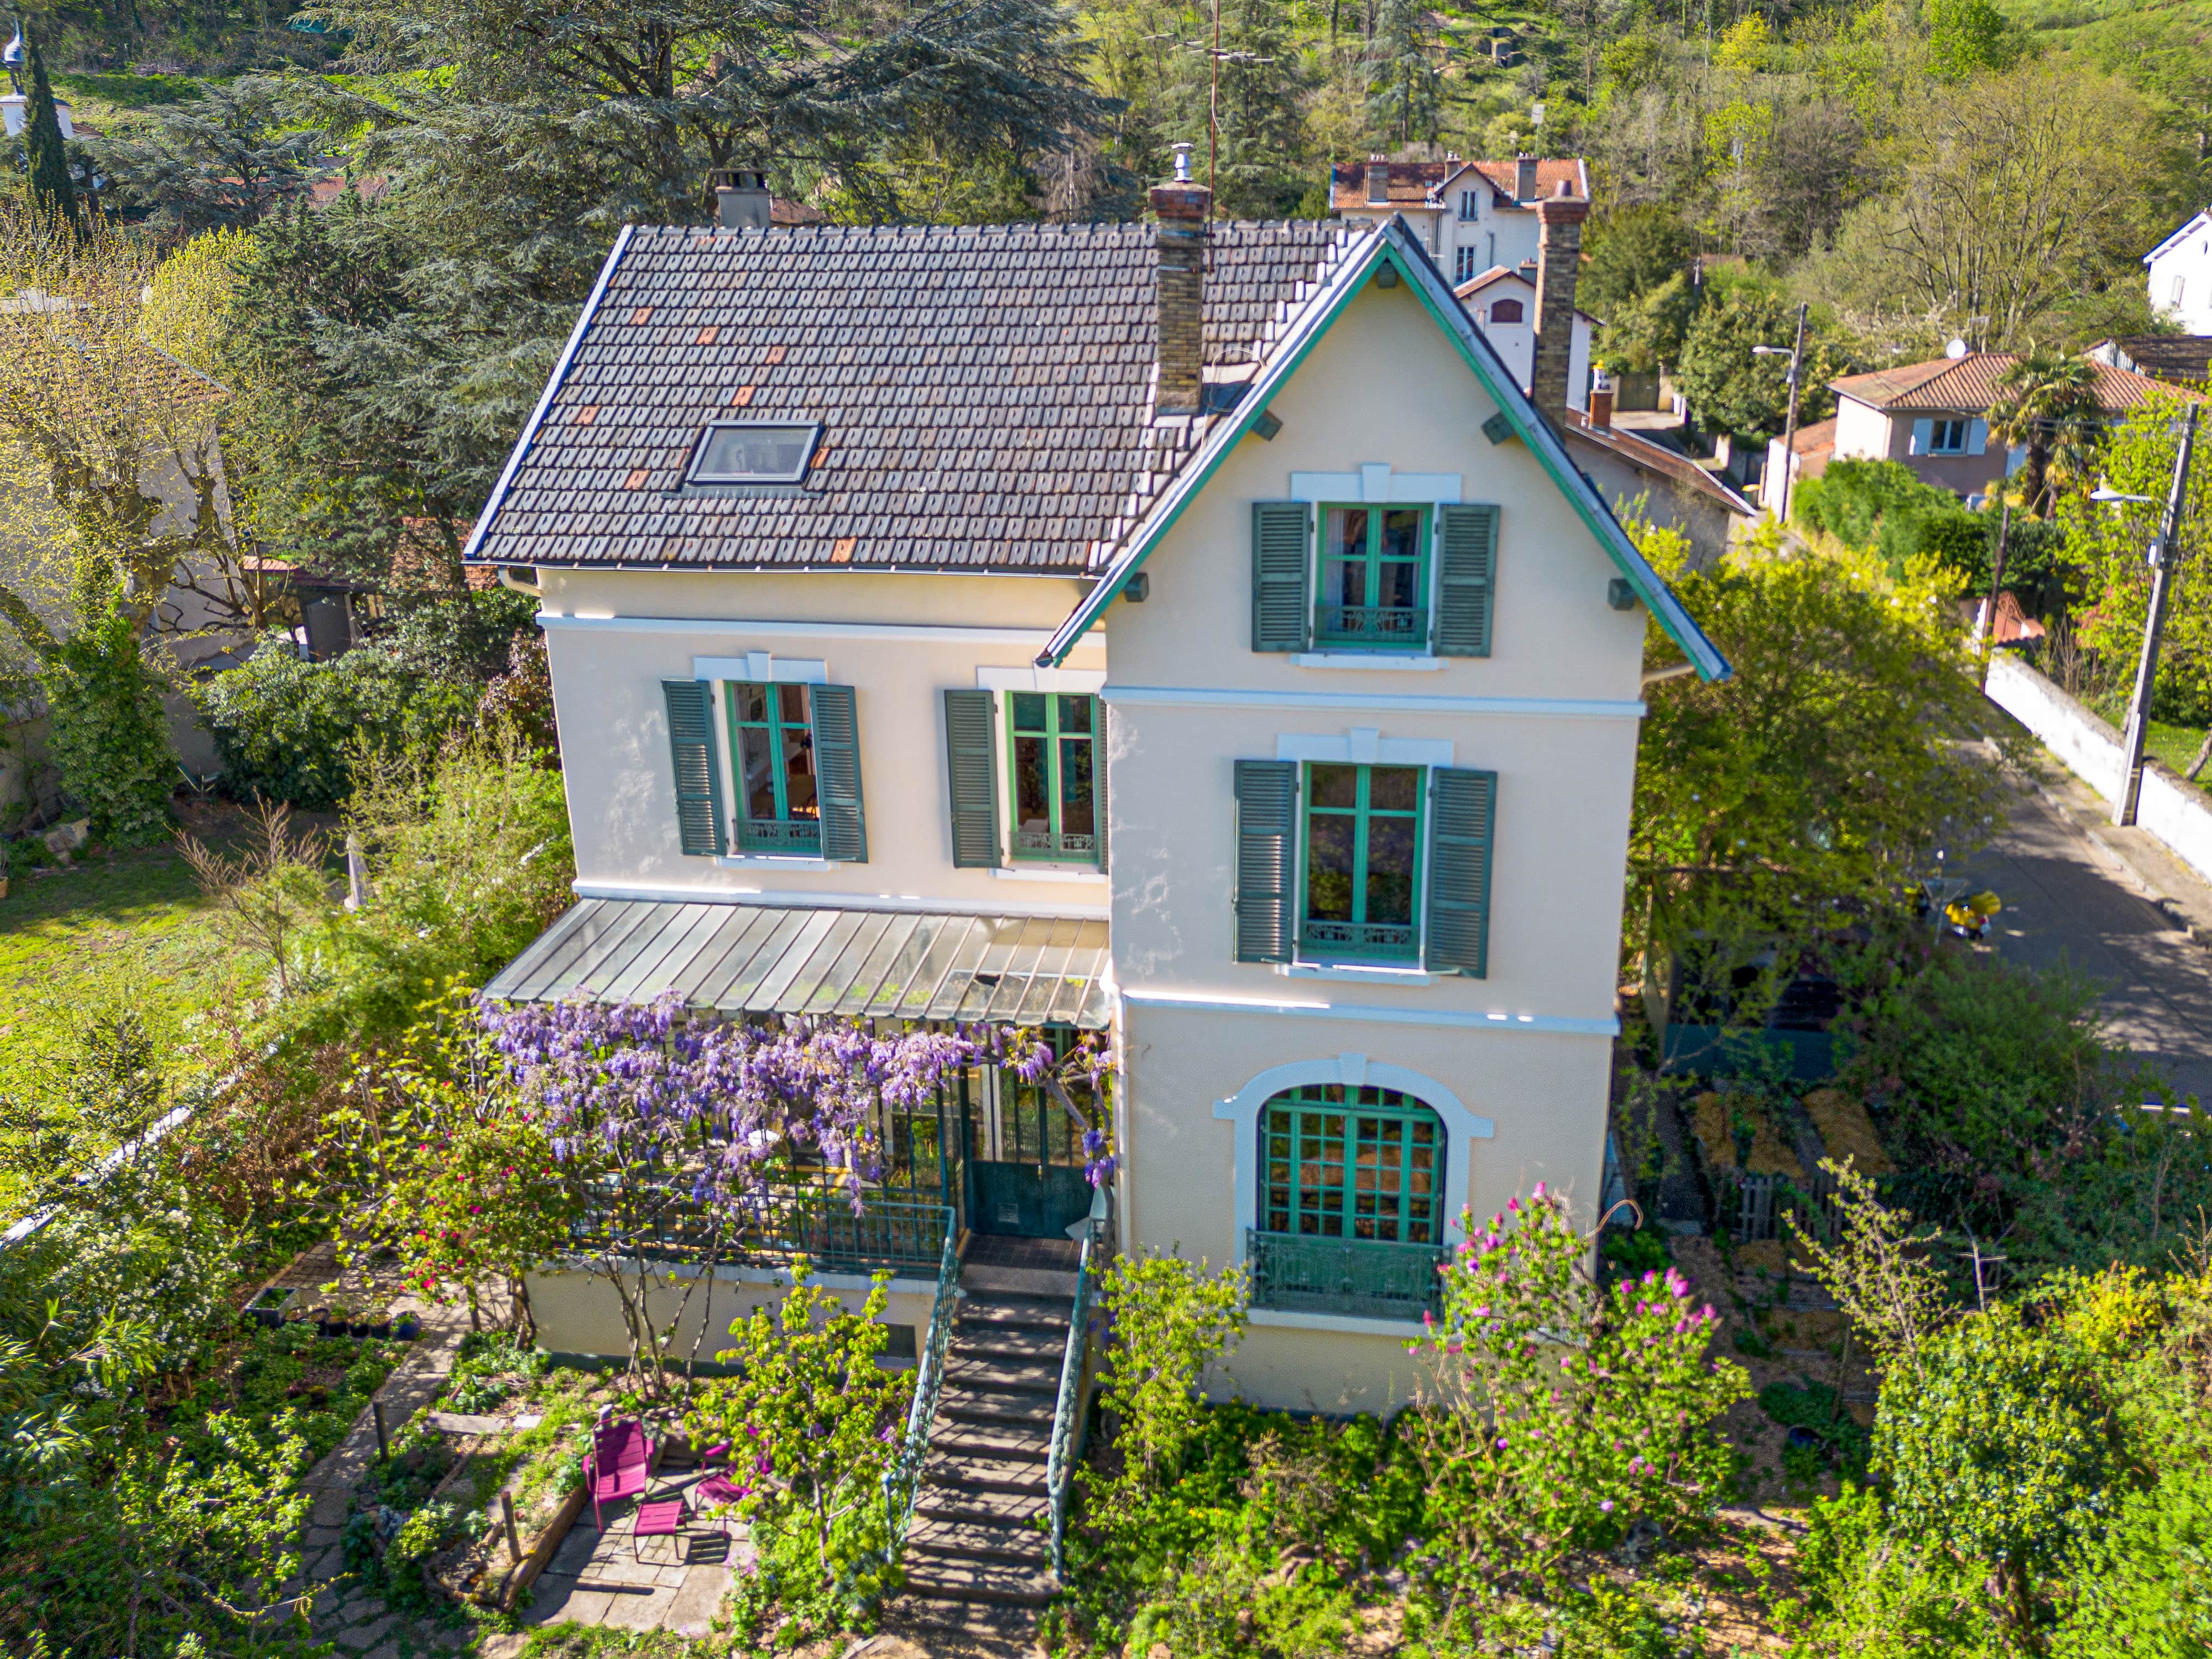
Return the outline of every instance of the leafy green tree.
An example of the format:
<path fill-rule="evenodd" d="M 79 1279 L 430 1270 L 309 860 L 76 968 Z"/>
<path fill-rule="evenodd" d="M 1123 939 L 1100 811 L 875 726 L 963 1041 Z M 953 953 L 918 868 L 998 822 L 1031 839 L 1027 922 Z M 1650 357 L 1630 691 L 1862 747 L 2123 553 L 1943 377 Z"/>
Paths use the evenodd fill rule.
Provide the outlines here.
<path fill-rule="evenodd" d="M 1761 356 L 1753 350 L 1758 346 L 1790 348 L 1795 341 L 1795 311 L 1778 295 L 1749 284 L 1732 284 L 1701 306 L 1687 327 L 1674 377 L 1697 421 L 1708 429 L 1759 439 L 1779 434 L 1784 426 L 1788 403 L 1787 356 Z M 1817 335 L 1809 333 L 1798 405 L 1801 425 L 1824 418 L 1834 405 L 1827 384 L 1839 371 L 1831 351 Z"/>
<path fill-rule="evenodd" d="M 1100 1296 L 1110 1322 L 1111 1337 L 1099 1395 L 1105 1409 L 1119 1419 L 1117 1439 L 1127 1467 L 1123 1484 L 1142 1492 L 1172 1481 L 1202 1418 L 1205 1371 L 1232 1348 L 1243 1333 L 1249 1276 L 1241 1265 L 1208 1274 L 1206 1262 L 1152 1253 L 1115 1257 L 1103 1279 Z"/>
<path fill-rule="evenodd" d="M 1581 273 L 1578 302 L 1607 320 L 1621 307 L 1640 299 L 1683 273 L 1698 249 L 1694 234 L 1678 213 L 1662 204 L 1641 204 L 1602 215 L 1589 228 Z"/>
<path fill-rule="evenodd" d="M 1892 1370 L 1885 1378 L 1874 1432 L 1874 1468 L 1890 1485 L 1890 1530 L 1912 1543 L 1983 1563 L 2002 1580 L 2005 1613 L 2017 1638 L 2027 1638 L 2035 1627 L 2038 1585 L 2111 1507 L 2114 1456 L 2112 1403 L 2091 1359 L 2063 1339 L 2029 1328 L 2014 1307 L 2002 1303 L 1941 1330 L 1921 1344 L 1917 1367 Z"/>
<path fill-rule="evenodd" d="M 2161 393 L 2139 405 L 2107 436 L 2098 466 L 2104 478 L 2117 491 L 2151 498 L 2151 504 L 2095 503 L 2073 495 L 2061 500 L 2057 516 L 2065 532 L 2066 560 L 2083 585 L 2079 637 L 2106 663 L 2115 665 L 2109 695 L 2123 696 L 2130 684 L 2147 620 L 2150 573 L 2144 554 L 2157 532 L 2160 511 L 2172 487 L 2182 407 L 2179 398 Z M 2206 552 L 2205 529 L 2212 524 L 2212 467 L 2200 459 L 2191 471 L 2176 554 L 2180 577 L 2172 586 L 2161 646 L 2153 710 L 2159 719 L 2201 723 L 2212 714 L 2212 584 L 2196 578 Z M 2200 457 L 2211 434 L 2199 434 Z"/>
<path fill-rule="evenodd" d="M 1928 50 L 1929 71 L 1938 82 L 1959 83 L 1983 73 L 2004 72 L 2033 52 L 2025 33 L 1988 0 L 1930 0 L 1925 14 L 1929 30 Z"/>
<path fill-rule="evenodd" d="M 1370 43 L 1372 86 L 1369 103 L 1370 118 L 1375 127 L 1401 144 L 1433 140 L 1438 131 L 1443 89 L 1437 46 L 1431 33 L 1430 12 L 1417 0 L 1382 0 Z"/>
<path fill-rule="evenodd" d="M 90 152 L 122 204 L 151 210 L 155 222 L 167 230 L 191 233 L 210 228 L 253 226 L 279 201 L 304 189 L 315 158 L 317 133 L 306 128 L 286 129 L 279 107 L 280 82 L 267 76 L 246 76 L 230 82 L 208 82 L 198 98 L 162 107 L 144 137 L 118 135 L 94 141 Z"/>
<path fill-rule="evenodd" d="M 167 834 L 178 769 L 168 733 L 162 681 L 149 670 L 139 647 L 140 623 L 113 592 L 79 599 L 77 628 L 51 643 L 40 678 L 51 716 L 50 758 L 60 775 L 66 796 L 88 816 L 94 837 L 118 847 L 142 846 Z M 82 571 L 96 591 L 109 573 L 96 564 Z"/>
<path fill-rule="evenodd" d="M 1732 679 L 1711 686 L 1685 677 L 1651 686 L 1639 747 L 1625 919 L 1627 950 L 1662 983 L 1671 956 L 1696 941 L 1717 969 L 1732 969 L 1778 933 L 1796 939 L 1894 912 L 1938 847 L 1978 837 L 1996 821 L 2002 796 L 1991 768 L 1953 747 L 1952 734 L 1981 731 L 1982 700 L 1970 672 L 1948 578 L 1921 567 L 1893 575 L 1869 555 L 1748 547 L 1708 571 L 1673 575 L 1684 605 L 1735 667 Z"/>
<path fill-rule="evenodd" d="M 73 226 L 78 219 L 78 204 L 50 80 L 35 37 L 25 33 L 31 84 L 24 134 L 32 201 Z"/>
<path fill-rule="evenodd" d="M 735 1346 L 723 1350 L 739 1368 L 737 1377 L 707 1383 L 684 1421 L 693 1445 L 732 1444 L 732 1472 L 748 1490 L 738 1506 L 757 1526 L 801 1530 L 811 1544 L 825 1581 L 848 1577 L 884 1544 L 883 1477 L 901 1449 L 914 1375 L 878 1364 L 890 1336 L 883 1322 L 890 1274 L 878 1273 L 858 1311 L 848 1311 L 836 1295 L 812 1285 L 811 1264 L 802 1256 L 793 1263 L 792 1285 L 775 1310 L 760 1307 L 730 1327 Z"/>

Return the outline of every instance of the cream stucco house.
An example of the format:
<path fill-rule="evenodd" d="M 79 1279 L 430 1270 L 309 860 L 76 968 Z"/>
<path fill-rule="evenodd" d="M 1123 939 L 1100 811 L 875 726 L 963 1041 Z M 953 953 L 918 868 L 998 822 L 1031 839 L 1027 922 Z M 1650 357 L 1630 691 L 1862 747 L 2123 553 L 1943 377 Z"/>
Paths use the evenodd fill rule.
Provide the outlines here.
<path fill-rule="evenodd" d="M 1415 1386 L 1406 1351 L 1466 1205 L 1483 1213 L 1543 1179 L 1595 1213 L 1607 1114 L 1623 872 L 1650 617 L 1701 675 L 1728 672 L 1563 447 L 1565 362 L 1536 364 L 1531 401 L 1407 225 L 1207 224 L 1206 192 L 1179 183 L 1153 191 L 1158 226 L 624 230 L 467 550 L 542 596 L 575 841 L 578 905 L 494 985 L 514 997 L 683 995 L 721 1010 L 1009 1020 L 1111 1033 L 1119 1243 L 1252 1267 L 1252 1327 L 1229 1369 L 1246 1395 L 1286 1407 L 1388 1410 Z M 1063 1118 L 1006 1079 L 975 1077 L 929 1121 L 886 1126 L 905 1163 L 876 1207 L 891 1218 L 945 1214 L 961 1248 L 996 1261 L 1055 1249 L 1094 1207 Z M 939 1237 L 862 1220 L 849 1255 L 899 1269 L 892 1319 L 924 1321 Z M 618 1325 L 550 1268 L 536 1291 L 550 1346 L 615 1346 Z M 709 1317 L 767 1293 L 757 1263 Z M 1577 223 L 1586 200 L 1541 204 Z"/>

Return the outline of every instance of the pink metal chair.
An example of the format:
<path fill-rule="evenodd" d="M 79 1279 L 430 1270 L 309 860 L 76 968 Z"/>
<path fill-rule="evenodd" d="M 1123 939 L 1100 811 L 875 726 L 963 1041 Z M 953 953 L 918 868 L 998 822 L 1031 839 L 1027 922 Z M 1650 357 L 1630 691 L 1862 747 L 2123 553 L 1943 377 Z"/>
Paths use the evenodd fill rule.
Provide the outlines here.
<path fill-rule="evenodd" d="M 668 1536 L 677 1540 L 679 1563 L 687 1558 L 687 1548 L 683 1536 L 685 1516 L 685 1503 L 680 1497 L 664 1500 L 641 1501 L 636 1507 L 634 1517 L 633 1537 L 633 1558 L 641 1561 L 641 1540 L 647 1536 Z"/>
<path fill-rule="evenodd" d="M 605 1530 L 603 1505 L 643 1494 L 647 1488 L 653 1444 L 637 1419 L 603 1425 L 593 1431 L 593 1447 L 586 1472 L 591 1486 L 596 1525 Z"/>

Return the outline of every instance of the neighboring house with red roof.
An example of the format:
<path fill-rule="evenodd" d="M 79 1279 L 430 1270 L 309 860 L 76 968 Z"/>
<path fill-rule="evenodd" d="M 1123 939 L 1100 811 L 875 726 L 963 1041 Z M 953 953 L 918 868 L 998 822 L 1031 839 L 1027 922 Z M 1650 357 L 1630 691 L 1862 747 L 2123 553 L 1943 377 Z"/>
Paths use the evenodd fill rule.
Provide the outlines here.
<path fill-rule="evenodd" d="M 1990 447 L 1986 412 L 2002 396 L 2005 377 L 2020 359 L 2013 353 L 1979 352 L 1905 365 L 1844 378 L 1830 384 L 1838 397 L 1832 458 L 1905 462 L 1922 479 L 1971 501 L 1986 495 L 2021 463 L 2025 453 Z M 2152 395 L 2174 390 L 2145 375 L 2094 360 L 2096 400 L 2107 420 L 2116 422 Z M 1801 468 L 1809 458 L 1802 453 L 1793 459 Z"/>
<path fill-rule="evenodd" d="M 1591 187 L 1587 164 L 1579 158 L 1539 158 L 1526 155 L 1510 161 L 1465 160 L 1448 152 L 1440 160 L 1378 156 L 1331 169 L 1331 207 L 1335 215 L 1351 224 L 1381 224 L 1395 214 L 1403 216 L 1439 267 L 1457 285 L 1498 268 L 1533 274 L 1538 250 L 1537 198 L 1558 194 L 1564 185 L 1569 194 L 1589 200 Z"/>

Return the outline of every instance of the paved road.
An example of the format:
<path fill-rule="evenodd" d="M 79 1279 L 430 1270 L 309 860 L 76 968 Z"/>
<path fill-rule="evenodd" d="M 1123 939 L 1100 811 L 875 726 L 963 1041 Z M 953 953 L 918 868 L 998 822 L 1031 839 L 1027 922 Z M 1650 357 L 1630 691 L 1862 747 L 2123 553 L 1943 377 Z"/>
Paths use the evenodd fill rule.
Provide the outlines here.
<path fill-rule="evenodd" d="M 2179 1089 L 2212 1104 L 2212 953 L 2185 929 L 2195 922 L 2200 940 L 2212 939 L 2212 891 L 2141 831 L 2113 830 L 2106 821 L 2106 805 L 2075 781 L 2062 774 L 2017 787 L 2007 833 L 1960 872 L 1998 892 L 2004 907 L 1996 920 L 1996 940 L 2004 957 L 2043 969 L 2066 963 L 2100 983 L 2110 1030 L 2169 1074 Z"/>

